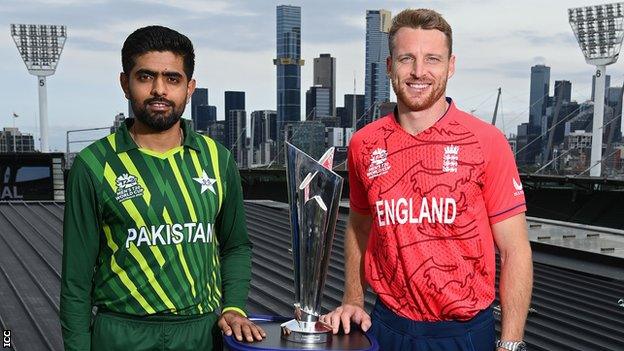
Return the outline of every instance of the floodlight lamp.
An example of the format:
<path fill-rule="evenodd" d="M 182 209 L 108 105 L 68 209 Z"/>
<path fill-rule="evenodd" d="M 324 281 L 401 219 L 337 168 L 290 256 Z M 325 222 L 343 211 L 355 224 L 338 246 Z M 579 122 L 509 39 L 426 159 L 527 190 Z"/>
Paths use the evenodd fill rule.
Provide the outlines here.
<path fill-rule="evenodd" d="M 23 60 L 30 74 L 38 76 L 48 76 L 54 74 L 67 37 L 66 26 L 62 25 L 41 25 L 11 24 L 10 30 L 12 37 Z"/>
<path fill-rule="evenodd" d="M 616 62 L 618 58 L 624 34 L 624 3 L 613 3 L 600 5 L 576 8 L 572 8 L 568 10 L 569 22 L 584 55 L 587 63 L 594 65 L 601 66 L 608 65 Z"/>

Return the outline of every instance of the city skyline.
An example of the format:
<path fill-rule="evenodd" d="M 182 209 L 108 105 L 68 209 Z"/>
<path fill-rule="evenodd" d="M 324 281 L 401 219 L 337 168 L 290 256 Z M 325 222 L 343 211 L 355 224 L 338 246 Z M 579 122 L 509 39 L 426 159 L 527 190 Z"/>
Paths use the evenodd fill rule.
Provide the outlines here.
<path fill-rule="evenodd" d="M 9 23 L 64 24 L 68 29 L 68 39 L 55 75 L 48 80 L 48 94 L 51 149 L 64 151 L 65 131 L 69 129 L 110 126 L 117 112 L 127 113 L 127 105 L 118 83 L 118 75 L 121 70 L 119 52 L 125 37 L 138 27 L 155 23 L 171 27 L 189 36 L 196 46 L 196 78 L 198 86 L 208 88 L 210 104 L 217 106 L 219 121 L 223 118 L 225 90 L 245 91 L 248 117 L 253 110 L 276 110 L 276 69 L 272 61 L 275 56 L 275 8 L 285 3 L 279 1 L 253 2 L 249 1 L 209 2 L 186 0 L 170 4 L 161 0 L 120 2 L 100 0 L 88 5 L 76 0 L 43 0 L 39 1 L 8 1 L 0 5 L 0 57 L 5 64 L 0 69 L 7 80 L 0 89 L 0 126 L 12 126 L 12 112 L 19 114 L 16 124 L 20 131 L 38 136 L 38 115 L 36 78 L 28 74 L 9 34 Z M 551 68 L 551 96 L 555 80 L 569 80 L 572 84 L 571 99 L 580 102 L 590 99 L 593 68 L 586 64 L 567 20 L 567 8 L 605 3 L 601 1 L 574 1 L 554 3 L 528 2 L 523 3 L 484 1 L 468 4 L 445 1 L 425 1 L 417 5 L 436 9 L 449 21 L 454 31 L 454 53 L 457 57 L 457 72 L 448 84 L 448 95 L 454 98 L 459 107 L 489 120 L 493 111 L 497 87 L 503 87 L 502 108 L 497 124 L 507 134 L 516 132 L 516 126 L 529 120 L 529 94 L 531 66 L 542 62 Z M 386 9 L 394 14 L 414 3 L 405 1 L 317 2 L 290 1 L 290 5 L 301 6 L 302 26 L 301 52 L 306 64 L 301 71 L 301 102 L 305 101 L 305 92 L 312 84 L 313 59 L 325 52 L 336 58 L 336 106 L 342 106 L 343 94 L 352 94 L 354 72 L 357 82 L 356 94 L 364 94 L 366 10 Z M 611 86 L 621 86 L 624 71 L 619 61 L 606 70 L 612 78 Z M 190 118 L 191 108 L 189 104 L 183 116 Z M 302 103 L 302 116 L 306 106 Z"/>

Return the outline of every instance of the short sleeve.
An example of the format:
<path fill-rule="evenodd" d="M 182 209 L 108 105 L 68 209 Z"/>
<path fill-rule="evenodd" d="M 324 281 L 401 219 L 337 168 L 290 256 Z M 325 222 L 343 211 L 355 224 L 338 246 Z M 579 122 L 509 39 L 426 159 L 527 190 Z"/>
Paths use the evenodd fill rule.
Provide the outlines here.
<path fill-rule="evenodd" d="M 355 138 L 353 138 L 349 144 L 348 153 L 348 164 L 349 186 L 349 192 L 350 208 L 356 212 L 361 214 L 368 215 L 370 214 L 370 209 L 368 204 L 368 200 L 364 186 L 359 175 L 359 161 L 357 157 L 359 149 Z"/>
<path fill-rule="evenodd" d="M 526 211 L 526 203 L 522 185 L 511 148 L 505 136 L 498 129 L 493 129 L 491 133 L 482 145 L 484 149 L 485 159 L 485 171 L 483 189 L 483 195 L 490 223 L 494 224 L 515 215 Z"/>

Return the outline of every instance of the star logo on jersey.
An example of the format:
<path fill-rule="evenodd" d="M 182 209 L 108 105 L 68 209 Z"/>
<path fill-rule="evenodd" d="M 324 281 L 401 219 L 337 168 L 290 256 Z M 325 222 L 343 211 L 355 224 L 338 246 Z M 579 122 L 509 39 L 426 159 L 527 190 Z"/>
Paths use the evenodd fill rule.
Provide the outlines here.
<path fill-rule="evenodd" d="M 116 187 L 116 201 L 122 202 L 143 195 L 144 191 L 143 187 L 138 183 L 138 179 L 136 176 L 126 173 L 125 173 L 118 176 L 115 181 Z"/>
<path fill-rule="evenodd" d="M 204 170 L 202 170 L 202 177 L 192 178 L 196 181 L 200 184 L 201 184 L 201 188 L 200 193 L 203 194 L 206 190 L 210 190 L 212 193 L 216 195 L 216 191 L 214 187 L 215 182 L 216 184 L 216 179 L 210 178 L 208 176 Z"/>

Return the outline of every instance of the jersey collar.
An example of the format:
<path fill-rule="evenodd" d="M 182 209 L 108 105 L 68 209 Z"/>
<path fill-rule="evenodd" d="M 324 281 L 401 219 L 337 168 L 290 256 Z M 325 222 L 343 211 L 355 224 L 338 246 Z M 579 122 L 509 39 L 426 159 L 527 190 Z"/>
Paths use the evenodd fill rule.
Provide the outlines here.
<path fill-rule="evenodd" d="M 453 99 L 449 97 L 445 97 L 446 101 L 450 104 L 445 112 L 434 124 L 425 130 L 429 129 L 429 128 L 434 127 L 444 122 L 449 119 L 449 116 L 455 115 L 457 108 L 454 103 Z M 397 128 L 407 133 L 401 126 L 399 122 L 398 115 L 398 106 L 395 106 L 392 113 L 389 115 L 390 119 L 394 122 L 393 125 Z"/>
<path fill-rule="evenodd" d="M 133 149 L 137 149 L 138 147 L 130 135 L 129 129 L 134 122 L 134 118 L 126 118 L 115 134 L 116 149 L 116 153 L 126 152 Z M 201 136 L 191 128 L 192 120 L 181 119 L 181 127 L 184 133 L 184 139 L 183 146 L 191 148 L 197 151 L 201 151 L 198 140 Z"/>

